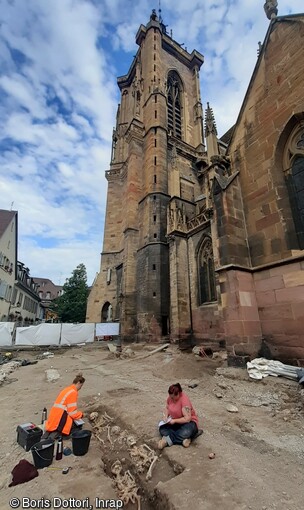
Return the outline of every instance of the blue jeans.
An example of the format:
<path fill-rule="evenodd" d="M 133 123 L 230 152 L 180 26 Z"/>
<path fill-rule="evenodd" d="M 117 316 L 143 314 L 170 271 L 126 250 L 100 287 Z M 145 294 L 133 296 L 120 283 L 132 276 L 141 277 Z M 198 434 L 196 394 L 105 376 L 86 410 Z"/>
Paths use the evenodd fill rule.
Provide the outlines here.
<path fill-rule="evenodd" d="M 182 445 L 184 439 L 190 438 L 191 439 L 197 434 L 198 430 L 196 423 L 194 421 L 190 421 L 190 422 L 182 424 L 172 424 L 174 425 L 167 424 L 160 426 L 159 431 L 162 437 L 165 437 L 169 446 L 176 445 Z"/>

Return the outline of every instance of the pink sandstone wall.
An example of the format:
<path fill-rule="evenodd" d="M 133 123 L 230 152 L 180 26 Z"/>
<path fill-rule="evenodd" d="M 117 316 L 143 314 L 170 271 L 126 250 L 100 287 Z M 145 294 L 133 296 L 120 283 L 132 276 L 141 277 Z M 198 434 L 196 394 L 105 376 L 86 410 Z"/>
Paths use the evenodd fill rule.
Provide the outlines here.
<path fill-rule="evenodd" d="M 296 260 L 278 266 L 261 269 L 250 272 L 227 268 L 220 272 L 219 278 L 222 294 L 222 311 L 224 323 L 226 343 L 228 352 L 233 355 L 248 355 L 255 358 L 258 354 L 261 346 L 262 337 L 271 351 L 272 357 L 287 363 L 304 363 L 304 261 Z"/>
<path fill-rule="evenodd" d="M 197 343 L 202 343 L 211 347 L 216 350 L 219 346 L 219 342 L 225 339 L 225 334 L 223 322 L 222 317 L 218 309 L 218 303 L 214 304 L 202 305 L 192 311 L 193 329 L 195 339 Z"/>
<path fill-rule="evenodd" d="M 248 271 L 242 271 L 228 268 L 220 272 L 219 279 L 221 291 L 222 309 L 227 349 L 232 355 L 255 355 L 260 348 L 262 335 L 257 303 L 255 294 L 254 281 L 252 273 Z"/>
<path fill-rule="evenodd" d="M 299 261 L 259 271 L 254 273 L 254 279 L 258 309 L 261 325 L 262 334 L 270 348 L 272 354 L 275 358 L 292 361 L 299 360 L 304 360 L 304 261 Z"/>

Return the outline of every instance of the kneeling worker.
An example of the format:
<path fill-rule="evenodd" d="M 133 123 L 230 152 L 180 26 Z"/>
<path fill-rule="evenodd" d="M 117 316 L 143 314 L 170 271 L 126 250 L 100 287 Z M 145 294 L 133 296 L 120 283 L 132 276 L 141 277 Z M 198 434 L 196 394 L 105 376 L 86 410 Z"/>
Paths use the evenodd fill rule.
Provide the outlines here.
<path fill-rule="evenodd" d="M 73 379 L 73 384 L 63 389 L 58 396 L 50 411 L 49 416 L 45 424 L 45 432 L 42 437 L 42 439 L 50 438 L 55 439 L 59 435 L 69 435 L 72 428 L 78 428 L 74 421 L 83 418 L 83 413 L 77 409 L 78 392 L 82 387 L 86 379 L 80 374 Z"/>

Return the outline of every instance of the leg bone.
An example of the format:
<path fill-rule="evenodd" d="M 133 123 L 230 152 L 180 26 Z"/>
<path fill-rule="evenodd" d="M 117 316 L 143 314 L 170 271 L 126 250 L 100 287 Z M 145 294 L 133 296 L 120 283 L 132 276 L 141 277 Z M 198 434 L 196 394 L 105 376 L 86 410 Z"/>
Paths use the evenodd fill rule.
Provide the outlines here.
<path fill-rule="evenodd" d="M 151 463 L 148 471 L 146 477 L 146 481 L 151 480 L 152 476 L 153 469 L 158 459 L 158 458 L 159 457 L 155 456 Z"/>

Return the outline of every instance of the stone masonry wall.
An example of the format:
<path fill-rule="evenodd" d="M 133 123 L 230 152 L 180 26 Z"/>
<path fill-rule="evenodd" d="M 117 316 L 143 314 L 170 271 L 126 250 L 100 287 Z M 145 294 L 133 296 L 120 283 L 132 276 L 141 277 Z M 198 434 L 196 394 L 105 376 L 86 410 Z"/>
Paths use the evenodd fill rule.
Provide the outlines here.
<path fill-rule="evenodd" d="M 303 117 L 304 29 L 304 18 L 296 17 L 275 20 L 271 26 L 244 102 L 229 150 L 233 170 L 238 171 L 245 219 L 250 259 L 250 269 L 247 273 L 223 268 L 220 272 L 220 280 L 225 328 L 229 349 L 236 354 L 240 352 L 257 356 L 259 339 L 264 338 L 273 356 L 279 359 L 304 359 L 303 331 L 304 306 L 304 267 L 299 258 L 301 254 L 297 242 L 288 191 L 283 169 L 283 157 L 286 141 L 296 120 Z"/>
<path fill-rule="evenodd" d="M 221 292 L 221 301 L 227 350 L 234 355 L 251 355 L 255 356 L 260 348 L 262 335 L 260 320 L 255 292 L 254 279 L 252 273 L 231 268 L 219 271 L 219 280 Z"/>
<path fill-rule="evenodd" d="M 219 345 L 219 342 L 225 338 L 223 319 L 217 302 L 199 305 L 199 274 L 197 253 L 202 243 L 206 236 L 210 237 L 210 229 L 207 228 L 191 236 L 188 241 L 189 265 L 191 296 L 192 317 L 193 339 L 197 344 L 201 343 L 218 349 Z"/>
<path fill-rule="evenodd" d="M 236 264 L 250 268 L 250 260 L 246 238 L 246 230 L 241 191 L 239 183 L 239 177 L 237 176 L 225 191 L 221 190 L 218 185 L 213 197 L 214 209 L 214 220 L 216 227 L 216 231 L 217 241 L 215 241 L 217 253 L 217 267 L 224 266 L 230 264 Z"/>
<path fill-rule="evenodd" d="M 260 320 L 262 335 L 270 349 L 273 356 L 278 359 L 294 361 L 295 360 L 304 360 L 304 332 L 303 328 L 304 322 L 304 261 L 302 260 L 255 272 L 253 277 L 255 285 L 257 303 Z"/>
<path fill-rule="evenodd" d="M 261 56 L 258 68 L 248 91 L 248 96 L 236 128 L 231 146 L 229 150 L 233 166 L 239 170 L 252 266 L 273 262 L 292 255 L 291 250 L 298 247 L 290 245 L 291 231 L 294 227 L 290 220 L 291 214 L 287 188 L 283 175 L 282 161 L 277 161 L 276 154 L 279 148 L 280 137 L 293 115 L 303 110 L 304 36 L 304 20 L 300 18 L 277 21 L 273 26 L 266 47 Z"/>

